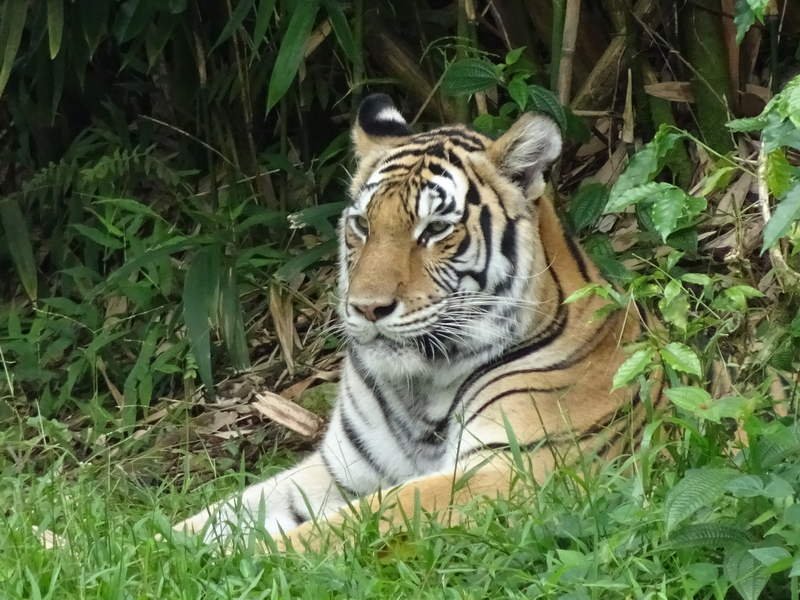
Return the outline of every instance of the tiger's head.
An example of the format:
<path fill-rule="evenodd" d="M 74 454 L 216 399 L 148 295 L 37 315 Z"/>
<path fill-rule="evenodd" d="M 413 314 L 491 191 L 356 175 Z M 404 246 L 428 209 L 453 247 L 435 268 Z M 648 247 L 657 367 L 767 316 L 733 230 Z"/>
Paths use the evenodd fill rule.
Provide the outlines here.
<path fill-rule="evenodd" d="M 544 172 L 561 153 L 561 134 L 556 124 L 547 117 L 527 113 L 496 141 L 457 124 L 414 135 L 388 96 L 378 93 L 363 100 L 352 132 L 357 164 L 351 185 L 352 203 L 344 210 L 340 224 L 340 315 L 349 339 L 403 372 L 431 370 L 437 362 L 488 352 L 500 352 L 520 339 L 536 316 L 536 273 L 547 268 L 540 250 L 534 201 L 545 192 Z"/>

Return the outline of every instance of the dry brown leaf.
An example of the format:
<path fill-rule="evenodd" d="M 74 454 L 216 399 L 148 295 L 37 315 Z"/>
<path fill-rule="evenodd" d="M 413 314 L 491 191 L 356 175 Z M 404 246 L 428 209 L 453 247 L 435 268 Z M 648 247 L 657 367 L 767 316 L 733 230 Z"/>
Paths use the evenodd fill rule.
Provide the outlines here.
<path fill-rule="evenodd" d="M 690 83 L 685 81 L 668 81 L 649 84 L 644 85 L 644 89 L 647 94 L 654 97 L 674 102 L 682 102 L 693 103 L 695 100 Z"/>
<path fill-rule="evenodd" d="M 269 309 L 272 317 L 275 330 L 285 363 L 289 374 L 293 374 L 295 369 L 294 356 L 295 341 L 297 336 L 294 326 L 294 309 L 290 298 L 284 292 L 279 285 L 273 284 L 270 289 Z"/>
<path fill-rule="evenodd" d="M 251 404 L 258 413 L 308 439 L 316 439 L 320 434 L 324 424 L 322 419 L 310 411 L 279 395 L 271 392 L 256 393 L 256 398 Z"/>

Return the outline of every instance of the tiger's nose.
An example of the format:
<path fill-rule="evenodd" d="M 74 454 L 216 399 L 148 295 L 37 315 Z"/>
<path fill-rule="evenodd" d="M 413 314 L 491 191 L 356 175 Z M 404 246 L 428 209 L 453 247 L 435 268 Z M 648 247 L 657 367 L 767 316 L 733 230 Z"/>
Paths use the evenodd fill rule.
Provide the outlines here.
<path fill-rule="evenodd" d="M 374 322 L 391 314 L 397 306 L 397 300 L 393 299 L 387 301 L 370 303 L 351 302 L 350 307 L 356 312 L 368 320 Z"/>

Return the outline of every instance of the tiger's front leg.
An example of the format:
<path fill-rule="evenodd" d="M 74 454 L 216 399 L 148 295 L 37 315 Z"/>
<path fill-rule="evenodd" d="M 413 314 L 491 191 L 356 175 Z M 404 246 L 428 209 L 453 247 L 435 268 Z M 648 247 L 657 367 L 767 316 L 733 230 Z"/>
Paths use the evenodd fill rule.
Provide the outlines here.
<path fill-rule="evenodd" d="M 508 496 L 513 488 L 515 475 L 510 462 L 507 457 L 488 452 L 477 455 L 473 464 L 482 464 L 477 468 L 470 469 L 468 464 L 458 469 L 419 477 L 391 489 L 374 493 L 360 500 L 354 500 L 326 516 L 324 520 L 309 520 L 288 532 L 277 541 L 279 550 L 291 548 L 297 551 L 339 551 L 350 536 L 340 528 L 344 524 L 355 523 L 365 515 L 377 514 L 379 518 L 379 532 L 383 535 L 403 525 L 421 511 L 441 524 L 452 526 L 462 521 L 465 515 L 462 511 L 475 498 L 494 498 Z"/>
<path fill-rule="evenodd" d="M 291 530 L 314 517 L 323 515 L 344 505 L 345 501 L 333 480 L 319 452 L 314 452 L 298 464 L 266 480 L 246 488 L 241 494 L 213 504 L 174 526 L 174 530 L 190 533 L 202 533 L 206 542 L 226 542 L 234 533 L 264 530 L 272 535 Z"/>

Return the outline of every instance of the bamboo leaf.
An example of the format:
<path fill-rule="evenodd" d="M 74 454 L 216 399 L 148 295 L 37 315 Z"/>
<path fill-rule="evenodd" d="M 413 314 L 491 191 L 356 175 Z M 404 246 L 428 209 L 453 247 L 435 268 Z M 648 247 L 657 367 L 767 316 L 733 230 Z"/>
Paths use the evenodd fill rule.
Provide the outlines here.
<path fill-rule="evenodd" d="M 64 12 L 63 0 L 48 0 L 47 9 L 48 36 L 49 42 L 49 54 L 52 61 L 58 54 L 61 46 L 63 31 Z"/>
<path fill-rule="evenodd" d="M 763 237 L 762 253 L 777 243 L 780 238 L 787 233 L 792 224 L 800 218 L 800 183 L 797 183 L 785 196 L 778 205 L 775 211 L 764 228 Z"/>
<path fill-rule="evenodd" d="M 232 265 L 228 265 L 224 268 L 220 284 L 219 311 L 219 323 L 222 336 L 234 369 L 241 371 L 249 368 L 250 364 L 245 331 L 243 321 L 243 315 L 235 269 Z"/>
<path fill-rule="evenodd" d="M 211 365 L 210 320 L 212 308 L 219 284 L 219 247 L 210 247 L 199 250 L 192 259 L 184 281 L 183 298 L 183 312 L 191 349 L 198 366 L 198 371 L 209 395 L 214 396 L 214 384 Z"/>
<path fill-rule="evenodd" d="M 684 477 L 674 485 L 667 495 L 664 506 L 665 522 L 667 532 L 674 530 L 676 526 L 690 517 L 698 510 L 703 507 L 712 507 L 714 503 L 724 493 L 727 483 L 738 474 L 733 469 L 713 468 L 702 468 L 687 471 Z"/>
<path fill-rule="evenodd" d="M 0 63 L 0 98 L 2 96 L 10 75 L 19 47 L 25 26 L 27 16 L 28 0 L 6 0 L 0 18 L 0 51 L 2 51 L 2 59 Z"/>
<path fill-rule="evenodd" d="M 297 73 L 304 56 L 305 45 L 313 27 L 319 7 L 319 0 L 310 0 L 297 3 L 292 13 L 276 59 L 268 87 L 267 110 L 271 110 L 288 90 Z"/>
<path fill-rule="evenodd" d="M 356 61 L 358 53 L 351 29 L 340 3 L 339 0 L 323 0 L 327 14 L 330 20 L 331 26 L 338 43 L 348 59 L 352 62 Z"/>
<path fill-rule="evenodd" d="M 245 18 L 253 8 L 253 0 L 240 0 L 217 39 L 208 52 L 212 52 L 218 47 L 230 38 L 241 25 Z"/>
<path fill-rule="evenodd" d="M 307 268 L 325 258 L 335 253 L 338 246 L 337 240 L 333 239 L 322 243 L 310 249 L 305 251 L 283 264 L 275 273 L 275 278 L 285 281 L 289 281 Z"/>
<path fill-rule="evenodd" d="M 120 249 L 124 246 L 123 242 L 97 229 L 78 223 L 74 223 L 69 226 L 77 231 L 81 234 L 81 235 L 103 247 L 115 250 Z"/>
<path fill-rule="evenodd" d="M 28 297 L 32 300 L 36 300 L 38 292 L 38 280 L 37 269 L 27 224 L 17 201 L 12 199 L 0 200 L 0 222 L 5 233 L 9 252 L 15 265 L 18 275 Z"/>
<path fill-rule="evenodd" d="M 469 95 L 489 88 L 500 82 L 496 67 L 486 60 L 474 58 L 467 58 L 455 61 L 449 66 L 445 74 L 441 87 L 444 93 L 452 96 L 463 95 Z"/>
<path fill-rule="evenodd" d="M 255 24 L 253 32 L 253 40 L 254 48 L 256 51 L 263 42 L 274 12 L 276 0 L 260 0 L 259 4 L 256 11 L 256 15 Z"/>

